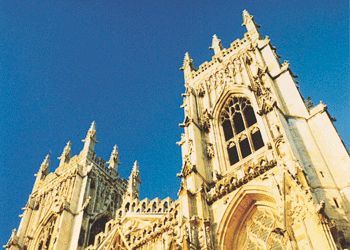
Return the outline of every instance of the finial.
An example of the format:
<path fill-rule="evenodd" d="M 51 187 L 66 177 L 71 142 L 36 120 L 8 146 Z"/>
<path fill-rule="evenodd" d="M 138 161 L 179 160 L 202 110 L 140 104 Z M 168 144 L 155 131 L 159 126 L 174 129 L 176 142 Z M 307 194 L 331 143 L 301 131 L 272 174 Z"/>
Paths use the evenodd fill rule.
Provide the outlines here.
<path fill-rule="evenodd" d="M 208 48 L 211 50 L 214 50 L 215 55 L 216 54 L 220 52 L 223 48 L 221 44 L 221 40 L 219 39 L 218 38 L 216 34 L 214 34 L 213 37 L 212 42 L 212 46 Z"/>

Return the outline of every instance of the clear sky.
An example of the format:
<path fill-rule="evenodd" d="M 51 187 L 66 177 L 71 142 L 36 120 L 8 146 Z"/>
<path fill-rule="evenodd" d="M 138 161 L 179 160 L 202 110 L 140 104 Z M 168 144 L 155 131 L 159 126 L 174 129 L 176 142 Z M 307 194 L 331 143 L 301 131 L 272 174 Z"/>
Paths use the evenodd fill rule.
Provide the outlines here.
<path fill-rule="evenodd" d="M 94 148 L 98 156 L 108 160 L 115 144 L 119 147 L 121 165 L 119 171 L 122 177 L 128 178 L 134 161 L 139 160 L 142 181 L 140 197 L 177 199 L 180 181 L 175 175 L 181 170 L 181 156 L 180 147 L 176 145 L 183 130 L 177 126 L 183 121 L 182 99 L 181 95 L 184 91 L 183 74 L 180 70 L 185 52 L 189 52 L 196 67 L 206 61 L 210 61 L 213 54 L 209 49 L 213 34 L 217 34 L 226 49 L 236 38 L 242 38 L 246 30 L 242 25 L 242 11 L 246 8 L 260 26 L 262 36 L 268 35 L 281 58 L 290 62 L 293 73 L 299 75 L 300 89 L 304 98 L 311 96 L 315 105 L 321 100 L 326 104 L 331 115 L 338 120 L 334 123 L 349 150 L 350 136 L 348 130 L 349 116 L 349 2 L 345 0 L 321 1 L 310 0 L 286 1 L 277 0 L 265 1 L 158 1 L 82 0 L 12 1 L 3 0 L 0 4 L 1 65 L 0 104 L 0 201 L 0 245 L 6 244 L 13 228 L 19 227 L 21 208 L 25 206 L 41 163 L 47 154 L 51 152 L 51 172 L 59 165 L 57 159 L 68 141 L 72 141 L 72 155 L 78 154 L 82 148 L 84 139 L 92 121 L 96 120 L 98 145 Z"/>

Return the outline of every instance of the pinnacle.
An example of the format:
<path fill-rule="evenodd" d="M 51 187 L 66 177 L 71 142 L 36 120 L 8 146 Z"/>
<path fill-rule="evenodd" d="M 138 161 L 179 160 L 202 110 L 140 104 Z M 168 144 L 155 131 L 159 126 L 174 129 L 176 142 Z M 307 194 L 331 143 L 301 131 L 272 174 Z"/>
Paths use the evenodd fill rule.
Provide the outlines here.
<path fill-rule="evenodd" d="M 184 71 L 188 66 L 192 71 L 194 68 L 194 67 L 192 63 L 193 60 L 191 58 L 188 52 L 185 53 L 182 69 L 181 67 L 180 70 Z"/>
<path fill-rule="evenodd" d="M 216 34 L 214 34 L 213 37 L 212 42 L 212 46 L 208 49 L 213 50 L 214 50 L 215 55 L 216 54 L 220 52 L 223 48 L 221 44 L 221 40 L 219 39 L 218 38 Z"/>
<path fill-rule="evenodd" d="M 113 148 L 112 154 L 114 154 L 118 153 L 118 148 L 116 144 Z"/>
<path fill-rule="evenodd" d="M 247 10 L 245 8 L 243 11 L 243 16 L 251 16 Z"/>
<path fill-rule="evenodd" d="M 97 122 L 93 121 L 89 130 L 90 131 L 96 131 L 96 123 Z"/>
<path fill-rule="evenodd" d="M 217 35 L 215 33 L 213 36 L 213 43 L 214 41 L 216 42 L 221 39 L 218 39 Z"/>
<path fill-rule="evenodd" d="M 132 171 L 139 171 L 139 165 L 137 159 L 134 163 Z"/>
<path fill-rule="evenodd" d="M 47 155 L 43 161 L 41 165 L 41 169 L 46 169 L 50 164 L 50 154 L 47 154 Z"/>
<path fill-rule="evenodd" d="M 42 165 L 45 164 L 49 164 L 50 162 L 50 154 L 47 154 L 47 155 L 44 160 L 42 164 Z"/>
<path fill-rule="evenodd" d="M 191 59 L 191 58 L 188 52 L 185 53 L 184 61 L 190 61 Z"/>
<path fill-rule="evenodd" d="M 88 131 L 86 138 L 83 140 L 81 141 L 85 142 L 89 139 L 88 138 L 92 139 L 95 143 L 98 143 L 95 138 L 96 138 L 96 123 L 97 122 L 93 121 Z"/>
<path fill-rule="evenodd" d="M 111 154 L 110 159 L 108 163 L 111 164 L 114 162 L 115 164 L 120 165 L 122 164 L 119 161 L 119 157 L 118 148 L 116 144 L 113 148 L 113 150 Z"/>
<path fill-rule="evenodd" d="M 246 26 L 250 19 L 251 20 L 253 18 L 248 12 L 247 10 L 244 10 L 242 14 L 243 14 L 243 22 L 242 26 Z"/>

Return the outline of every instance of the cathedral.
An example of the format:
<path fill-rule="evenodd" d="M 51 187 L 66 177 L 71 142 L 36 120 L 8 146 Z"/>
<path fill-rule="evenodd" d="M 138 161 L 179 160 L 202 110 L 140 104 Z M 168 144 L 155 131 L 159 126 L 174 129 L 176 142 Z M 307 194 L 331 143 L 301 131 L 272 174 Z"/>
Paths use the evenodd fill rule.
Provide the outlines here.
<path fill-rule="evenodd" d="M 247 30 L 243 37 L 232 42 L 229 48 L 223 48 L 220 39 L 214 34 L 210 48 L 214 54 L 211 61 L 202 63 L 196 70 L 189 54 L 185 54 L 182 69 L 185 81 L 185 91 L 182 95 L 183 99 L 184 119 L 180 126 L 185 131 L 177 143 L 182 149 L 182 165 L 177 176 L 181 179 L 177 200 L 155 198 L 139 200 L 141 177 L 138 162 L 135 162 L 128 180 L 121 178 L 118 172 L 119 160 L 118 147 L 114 147 L 108 161 L 98 157 L 94 150 L 96 139 L 96 123 L 92 123 L 83 142 L 84 146 L 79 155 L 71 156 L 70 141 L 62 151 L 59 166 L 49 174 L 50 156 L 46 157 L 39 168 L 32 191 L 24 210 L 18 230 L 14 229 L 8 242 L 4 247 L 9 250 L 137 250 L 171 250 L 175 249 L 192 250 L 250 250 L 257 249 L 289 250 L 350 249 L 350 156 L 334 126 L 325 104 L 314 105 L 310 98 L 304 99 L 301 95 L 288 61 L 281 62 L 269 38 L 261 35 L 252 15 L 243 10 L 243 25 Z"/>

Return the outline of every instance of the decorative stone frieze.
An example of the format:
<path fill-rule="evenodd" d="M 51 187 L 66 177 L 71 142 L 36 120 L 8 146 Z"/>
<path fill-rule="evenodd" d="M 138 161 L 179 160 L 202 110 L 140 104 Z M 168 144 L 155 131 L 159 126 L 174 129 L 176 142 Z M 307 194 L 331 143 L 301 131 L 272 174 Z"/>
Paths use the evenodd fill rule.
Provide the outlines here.
<path fill-rule="evenodd" d="M 272 168 L 276 166 L 277 162 L 276 160 L 272 160 L 268 161 L 261 159 L 257 165 L 251 164 L 253 165 L 246 165 L 244 168 L 245 175 L 241 178 L 237 180 L 237 174 L 233 173 L 225 177 L 221 180 L 215 183 L 215 187 L 211 189 L 209 193 L 209 197 L 207 201 L 209 205 L 213 203 L 219 199 L 230 193 L 241 186 L 248 183 L 250 181 L 263 174 Z"/>

